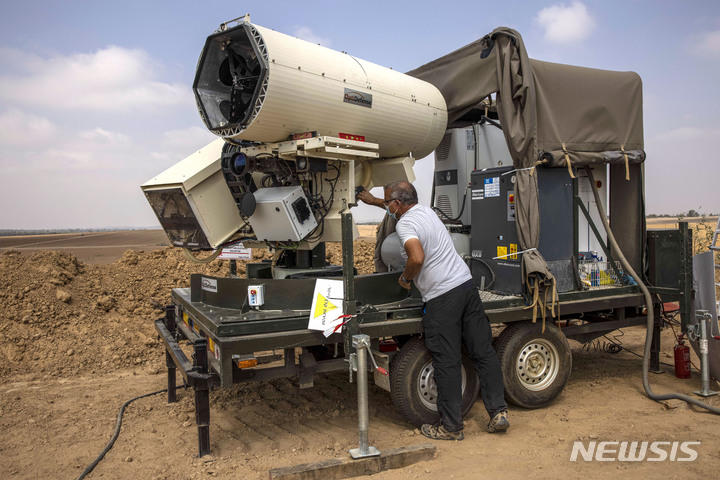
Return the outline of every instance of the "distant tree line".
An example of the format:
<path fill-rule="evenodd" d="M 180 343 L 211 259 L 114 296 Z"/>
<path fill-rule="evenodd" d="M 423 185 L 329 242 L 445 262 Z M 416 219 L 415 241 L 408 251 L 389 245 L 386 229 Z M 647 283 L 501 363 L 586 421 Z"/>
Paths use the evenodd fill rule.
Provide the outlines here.
<path fill-rule="evenodd" d="M 71 233 L 85 233 L 102 232 L 124 230 L 133 230 L 134 228 L 122 227 L 124 228 L 100 228 L 96 229 L 84 228 L 54 229 L 0 229 L 0 236 L 13 236 L 36 235 L 66 234 Z"/>
<path fill-rule="evenodd" d="M 682 212 L 677 214 L 648 214 L 646 218 L 675 218 L 698 217 L 709 217 L 718 216 L 718 213 L 712 213 L 704 214 L 699 212 L 694 209 L 691 209 L 686 212 Z"/>

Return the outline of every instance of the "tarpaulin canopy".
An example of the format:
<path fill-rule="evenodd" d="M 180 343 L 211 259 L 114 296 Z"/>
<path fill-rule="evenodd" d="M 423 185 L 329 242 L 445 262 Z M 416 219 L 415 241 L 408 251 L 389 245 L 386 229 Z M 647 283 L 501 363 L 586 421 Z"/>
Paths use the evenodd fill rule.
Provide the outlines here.
<path fill-rule="evenodd" d="M 408 73 L 435 85 L 442 93 L 447 103 L 449 128 L 465 126 L 464 117 L 473 110 L 482 107 L 483 102 L 490 94 L 496 93 L 497 112 L 516 170 L 516 219 L 520 245 L 523 250 L 530 250 L 523 255 L 523 280 L 533 292 L 535 303 L 551 290 L 553 303 L 556 295 L 553 277 L 537 249 L 540 232 L 537 186 L 537 179 L 533 167 L 542 164 L 552 167 L 566 167 L 572 176 L 572 167 L 608 163 L 641 163 L 645 157 L 643 150 L 642 88 L 640 76 L 632 72 L 615 72 L 557 64 L 529 59 L 521 35 L 512 29 L 501 26 L 485 37 Z"/>
<path fill-rule="evenodd" d="M 461 119 L 470 111 L 481 106 L 483 100 L 493 93 L 498 93 L 498 114 L 505 130 L 516 168 L 530 167 L 546 153 L 562 159 L 553 166 L 565 165 L 564 150 L 569 153 L 572 165 L 624 162 L 622 151 L 632 154 L 631 162 L 640 162 L 644 159 L 643 148 L 642 87 L 641 78 L 635 72 L 617 72 L 545 62 L 528 58 L 521 35 L 514 30 L 501 26 L 485 37 L 407 73 L 435 85 L 442 92 L 448 107 L 448 128 L 454 128 L 468 124 Z M 601 152 L 621 152 L 602 155 Z"/>

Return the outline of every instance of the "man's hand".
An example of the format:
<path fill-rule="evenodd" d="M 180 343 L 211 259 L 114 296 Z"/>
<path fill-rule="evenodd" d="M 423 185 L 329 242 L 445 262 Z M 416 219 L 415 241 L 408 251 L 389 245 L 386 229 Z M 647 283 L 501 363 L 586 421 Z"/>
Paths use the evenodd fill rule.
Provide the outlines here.
<path fill-rule="evenodd" d="M 411 288 L 411 281 L 405 281 L 404 277 L 402 274 L 398 279 L 398 281 L 401 287 L 407 290 L 410 290 Z"/>
<path fill-rule="evenodd" d="M 358 199 L 369 205 L 373 205 L 379 207 L 383 207 L 382 203 L 383 199 L 378 198 L 374 196 L 368 191 L 365 188 L 356 195 Z"/>

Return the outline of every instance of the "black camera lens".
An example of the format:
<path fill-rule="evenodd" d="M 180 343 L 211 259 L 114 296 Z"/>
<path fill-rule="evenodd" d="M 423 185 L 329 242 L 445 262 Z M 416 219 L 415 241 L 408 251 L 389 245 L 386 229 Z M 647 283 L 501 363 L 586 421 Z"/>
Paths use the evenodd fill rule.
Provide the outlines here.
<path fill-rule="evenodd" d="M 230 168 L 234 174 L 240 176 L 244 175 L 247 165 L 247 160 L 246 156 L 242 153 L 236 153 L 232 158 L 230 162 Z"/>

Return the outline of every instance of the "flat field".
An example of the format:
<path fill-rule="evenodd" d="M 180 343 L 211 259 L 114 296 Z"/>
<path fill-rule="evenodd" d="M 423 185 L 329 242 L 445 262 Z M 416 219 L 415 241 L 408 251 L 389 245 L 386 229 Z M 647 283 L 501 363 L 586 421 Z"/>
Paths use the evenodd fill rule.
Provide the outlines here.
<path fill-rule="evenodd" d="M 220 260 L 204 266 L 188 263 L 176 249 L 162 246 L 168 241 L 160 230 L 46 237 L 0 238 L 0 401 L 0 471 L 3 479 L 76 478 L 106 445 L 113 432 L 119 407 L 130 398 L 166 388 L 164 353 L 151 323 L 162 314 L 155 306 L 168 304 L 170 289 L 188 284 L 190 272 L 225 275 L 229 264 Z M 627 349 L 615 354 L 604 351 L 609 339 L 583 346 L 573 341 L 573 372 L 565 390 L 552 405 L 535 411 L 510 406 L 511 430 L 505 435 L 491 435 L 484 432 L 488 417 L 479 401 L 466 418 L 464 442 L 438 442 L 436 459 L 371 476 L 378 479 L 577 478 L 714 478 L 720 470 L 720 418 L 678 401 L 658 403 L 646 398 L 641 381 L 641 355 L 645 336 L 643 327 L 632 327 L 608 336 Z M 88 478 L 189 479 L 266 479 L 270 469 L 348 456 L 347 450 L 358 446 L 356 392 L 345 373 L 318 375 L 313 389 L 300 390 L 291 379 L 249 384 L 211 391 L 211 456 L 198 459 L 192 390 L 178 392 L 179 402 L 168 405 L 163 394 L 137 400 L 127 408 L 118 442 Z M 569 461 L 576 440 L 587 446 L 592 442 L 695 442 L 696 460 L 683 463 L 679 454 L 663 461 Z M 382 450 L 428 442 L 397 413 L 387 392 L 370 386 L 370 444 Z M 655 391 L 691 394 L 701 386 L 697 370 L 689 380 L 676 379 L 673 372 L 673 332 L 665 328 L 661 358 L 664 374 L 652 374 L 650 380 Z M 361 274 L 371 272 L 374 232 L 368 229 L 355 244 L 355 263 Z M 336 264 L 341 258 L 338 245 L 328 245 L 328 258 Z M 712 397 L 707 402 L 719 407 L 720 398 Z"/>

